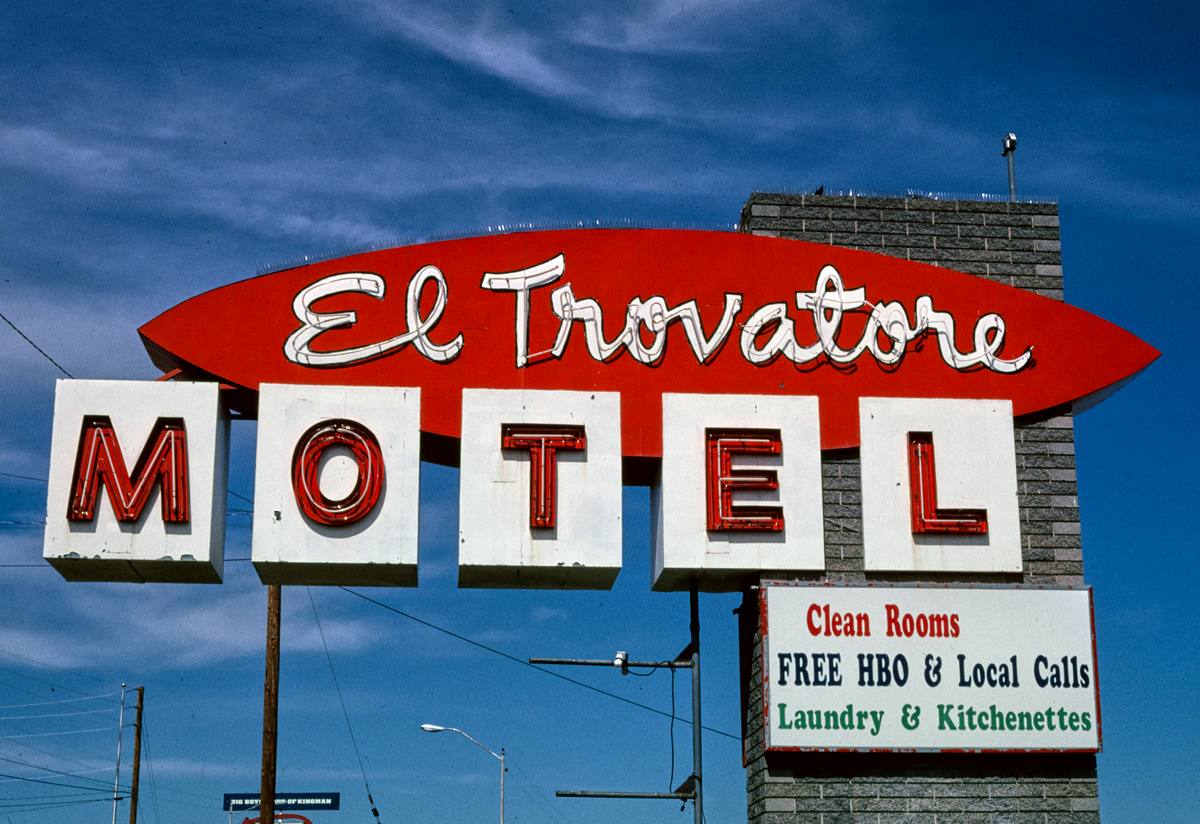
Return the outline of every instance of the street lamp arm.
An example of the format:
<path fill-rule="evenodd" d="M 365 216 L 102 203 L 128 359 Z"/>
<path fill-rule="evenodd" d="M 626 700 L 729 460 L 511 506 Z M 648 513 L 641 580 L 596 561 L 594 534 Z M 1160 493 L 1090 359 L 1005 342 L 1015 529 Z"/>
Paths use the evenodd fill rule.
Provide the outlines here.
<path fill-rule="evenodd" d="M 458 728 L 450 727 L 435 727 L 435 725 L 423 725 L 423 729 L 428 732 L 437 732 L 448 731 L 458 733 L 497 759 L 503 761 L 503 757 L 499 754 L 493 751 L 485 745 L 465 731 Z"/>
<path fill-rule="evenodd" d="M 457 732 L 482 749 L 499 760 L 504 761 L 503 757 L 499 754 L 493 751 L 468 733 L 460 729 L 449 727 L 446 730 Z"/>
<path fill-rule="evenodd" d="M 468 733 L 458 728 L 448 727 L 426 723 L 420 726 L 423 731 L 432 733 L 449 731 L 457 733 L 465 738 L 495 758 L 500 762 L 500 824 L 504 824 L 505 816 L 505 773 L 507 772 L 505 750 L 501 749 L 500 753 L 496 753 Z"/>

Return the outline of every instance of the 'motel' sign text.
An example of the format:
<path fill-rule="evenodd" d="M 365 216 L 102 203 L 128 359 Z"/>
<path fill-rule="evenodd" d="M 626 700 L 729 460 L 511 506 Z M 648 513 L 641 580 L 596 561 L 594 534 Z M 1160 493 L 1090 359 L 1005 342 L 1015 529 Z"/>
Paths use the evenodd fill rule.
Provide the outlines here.
<path fill-rule="evenodd" d="M 642 230 L 583 230 L 502 235 L 383 250 L 289 269 L 201 294 L 162 314 L 140 330 L 151 356 L 171 380 L 152 382 L 62 381 L 56 397 L 45 556 L 65 577 L 79 580 L 220 581 L 230 412 L 259 419 L 252 556 L 261 580 L 272 583 L 416 585 L 419 460 L 460 464 L 460 583 L 464 586 L 608 588 L 621 568 L 621 484 L 650 482 L 654 489 L 654 587 L 735 590 L 765 574 L 824 569 L 821 450 L 861 448 L 865 567 L 888 572 L 1020 572 L 1021 562 L 1013 423 L 1100 393 L 1151 363 L 1158 352 L 1129 333 L 1078 309 L 998 283 L 927 265 L 847 249 L 731 233 Z"/>

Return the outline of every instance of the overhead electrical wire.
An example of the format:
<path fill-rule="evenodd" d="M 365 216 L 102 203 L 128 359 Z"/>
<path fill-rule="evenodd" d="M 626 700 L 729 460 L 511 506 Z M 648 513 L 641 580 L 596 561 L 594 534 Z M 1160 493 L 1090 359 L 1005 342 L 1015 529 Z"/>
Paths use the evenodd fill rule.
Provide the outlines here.
<path fill-rule="evenodd" d="M 9 673 L 25 679 L 42 685 L 48 687 L 52 690 L 61 690 L 84 695 L 83 691 L 78 689 L 26 674 L 6 667 L 0 666 L 0 671 Z"/>
<path fill-rule="evenodd" d="M 32 719 L 86 715 L 105 714 L 112 714 L 114 710 L 108 709 L 102 710 L 86 710 L 58 713 L 41 713 L 28 715 L 8 716 L 0 716 L 0 721 L 25 720 Z"/>
<path fill-rule="evenodd" d="M 22 749 L 29 749 L 58 760 L 72 764 L 89 770 L 93 765 L 69 756 L 45 748 L 37 745 L 29 741 L 21 741 L 19 745 Z M 111 770 L 111 766 L 105 770 Z"/>
<path fill-rule="evenodd" d="M 33 348 L 68 378 L 75 377 L 70 373 L 19 328 L 6 316 L 0 311 L 0 318 Z"/>
<path fill-rule="evenodd" d="M 95 799 L 67 802 L 38 804 L 18 807 L 6 810 L 6 812 L 18 813 L 19 812 L 32 812 L 53 809 L 59 809 L 96 803 L 106 803 L 112 801 L 111 797 L 103 797 Z"/>
<path fill-rule="evenodd" d="M 14 806 L 5 802 L 17 802 L 17 805 L 43 800 L 74 799 L 80 799 L 81 793 L 77 792 L 72 793 L 54 793 L 42 795 L 33 795 L 15 796 L 11 798 L 6 798 L 0 797 L 0 806 Z M 93 792 L 92 795 L 97 794 Z"/>
<path fill-rule="evenodd" d="M 15 473 L 5 472 L 0 472 L 0 476 L 5 477 L 41 483 L 44 484 L 48 483 L 47 479 Z"/>
<path fill-rule="evenodd" d="M 96 781 L 101 785 L 96 788 L 111 791 L 111 783 L 98 779 L 93 779 L 88 777 L 89 775 L 110 772 L 111 768 L 107 767 L 81 772 L 67 772 L 54 770 L 42 766 L 16 760 L 12 759 L 3 759 L 18 764 L 28 764 L 31 768 L 48 771 L 52 774 L 60 775 L 66 777 L 78 778 L 85 781 Z M 18 781 L 22 781 L 25 779 L 0 779 L 0 783 L 12 783 Z"/>
<path fill-rule="evenodd" d="M 233 490 L 234 489 L 227 488 L 227 493 L 251 505 L 254 503 L 253 499 L 239 493 Z"/>
<path fill-rule="evenodd" d="M 307 592 L 333 682 L 337 693 L 352 745 L 354 749 L 370 805 L 371 812 L 376 821 L 380 823 L 380 815 L 370 789 L 361 754 L 352 727 L 350 718 L 327 644 L 314 599 L 311 592 L 311 588 L 305 587 Z"/>
<path fill-rule="evenodd" d="M 513 662 L 593 692 L 664 717 L 672 717 L 668 712 L 605 690 L 527 661 L 448 629 L 442 627 L 344 586 L 338 586 L 339 589 L 388 611 L 392 612 L 410 620 Z M 733 740 L 740 741 L 740 737 L 719 729 L 701 724 L 702 729 Z M 680 718 L 681 723 L 691 724 L 692 720 Z"/>
<path fill-rule="evenodd" d="M 23 708 L 52 705 L 58 705 L 72 703 L 77 703 L 89 700 L 105 699 L 114 700 L 111 696 L 106 694 L 63 699 L 59 699 L 19 704 L 0 705 L 0 710 Z M 4 653 L 1 649 L 0 653 Z"/>
<path fill-rule="evenodd" d="M 23 760 L 9 757 L 0 756 L 0 761 L 27 767 L 63 777 L 76 778 L 82 781 L 95 782 L 98 786 L 92 789 L 107 791 L 111 794 L 111 783 L 105 780 L 90 778 L 83 774 L 66 772 Z M 13 781 L 23 781 L 28 779 L 22 778 L 4 779 L 5 783 Z M 108 767 L 101 769 L 89 772 L 108 772 Z"/>
<path fill-rule="evenodd" d="M 8 657 L 26 661 L 35 664 L 40 667 L 51 669 L 94 681 L 101 684 L 109 685 L 113 683 L 112 679 L 107 679 L 92 675 L 86 672 L 76 670 L 25 655 L 0 647 L 0 654 Z M 107 696 L 101 695 L 85 696 L 85 698 L 101 698 Z M 108 696 L 110 700 L 117 701 L 115 694 Z"/>
<path fill-rule="evenodd" d="M 156 824 L 161 824 L 161 814 L 159 804 L 158 789 L 153 766 L 148 725 L 144 718 L 141 731 L 143 746 L 143 755 L 145 762 L 149 788 L 153 804 L 154 816 Z"/>
<path fill-rule="evenodd" d="M 539 796 L 526 787 L 520 782 L 516 782 L 515 785 L 526 797 L 538 804 L 541 800 Z M 546 820 L 552 820 L 545 810 L 539 805 L 536 809 L 542 818 Z"/>
<path fill-rule="evenodd" d="M 98 732 L 109 732 L 112 730 L 108 727 L 86 729 L 20 734 L 0 736 L 0 740 L 9 740 L 40 737 L 51 737 Z"/>
<path fill-rule="evenodd" d="M 518 787 L 522 786 L 520 782 L 524 780 L 537 794 L 527 793 L 537 800 L 540 805 L 554 816 L 568 824 L 573 824 L 573 820 L 568 817 L 554 806 L 547 798 L 547 791 L 531 779 L 523 769 L 518 761 L 513 761 L 510 754 L 506 754 L 506 765 L 510 765 L 516 768 L 517 772 L 512 774 L 518 779 Z"/>
<path fill-rule="evenodd" d="M 38 667 L 45 667 L 49 669 L 58 669 L 60 673 L 65 673 L 98 682 L 96 684 L 112 685 L 114 680 L 105 678 L 68 667 L 63 667 L 58 664 L 21 654 L 0 646 L 0 654 L 37 664 Z M 115 694 L 96 694 L 96 696 L 85 696 L 76 700 L 85 700 L 91 698 L 107 698 L 116 703 Z M 72 690 L 72 692 L 79 692 L 79 690 Z"/>
<path fill-rule="evenodd" d="M 0 778 L 6 778 L 53 786 L 71 788 L 91 791 L 95 792 L 101 789 L 94 786 L 85 786 L 77 784 L 71 784 L 26 776 L 20 776 L 3 773 L 0 773 Z M 120 787 L 121 791 L 127 791 L 129 787 Z M 111 792 L 109 792 L 109 797 L 111 800 Z M 110 784 L 107 789 L 112 789 Z"/>
<path fill-rule="evenodd" d="M 672 726 L 672 753 L 673 751 L 673 724 L 677 717 L 673 707 L 670 713 L 651 706 L 602 689 L 554 671 L 532 664 L 527 661 L 420 618 L 344 586 L 339 589 L 401 616 L 498 656 L 591 691 L 670 719 Z M 325 651 L 346 720 L 363 775 L 364 783 L 370 793 L 365 773 L 362 766 L 361 757 L 352 731 L 342 695 L 328 650 L 326 645 Z M 738 736 L 710 726 L 702 724 L 702 729 L 733 740 L 742 740 Z M 229 494 L 253 505 L 253 500 L 231 489 L 226 489 Z M 325 641 L 311 593 L 309 597 L 324 646 Z M 0 564 L 0 567 L 13 566 L 45 566 L 37 564 Z M 229 561 L 248 561 L 252 559 L 240 557 L 225 559 Z M 43 479 L 33 478 L 29 476 L 15 476 L 34 481 L 47 482 Z M 372 799 L 372 812 L 378 821 L 378 812 Z M 681 722 L 691 724 L 691 720 L 679 718 Z"/>
<path fill-rule="evenodd" d="M 0 681 L 0 686 L 1 686 L 10 690 L 34 697 L 38 697 L 40 693 L 16 685 L 6 681 Z"/>

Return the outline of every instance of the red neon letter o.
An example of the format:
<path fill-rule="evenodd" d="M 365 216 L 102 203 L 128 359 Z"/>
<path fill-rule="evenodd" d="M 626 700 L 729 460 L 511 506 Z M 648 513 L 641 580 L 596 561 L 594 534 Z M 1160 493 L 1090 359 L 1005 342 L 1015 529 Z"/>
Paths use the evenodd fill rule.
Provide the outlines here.
<path fill-rule="evenodd" d="M 345 526 L 359 521 L 372 511 L 382 494 L 385 475 L 382 453 L 375 435 L 363 425 L 349 419 L 324 420 L 308 429 L 297 443 L 292 462 L 292 479 L 295 498 L 303 514 L 309 519 L 319 524 L 331 526 Z M 320 461 L 326 450 L 335 446 L 346 447 L 358 468 L 358 476 L 354 487 L 346 497 L 333 501 L 323 494 L 319 486 Z"/>

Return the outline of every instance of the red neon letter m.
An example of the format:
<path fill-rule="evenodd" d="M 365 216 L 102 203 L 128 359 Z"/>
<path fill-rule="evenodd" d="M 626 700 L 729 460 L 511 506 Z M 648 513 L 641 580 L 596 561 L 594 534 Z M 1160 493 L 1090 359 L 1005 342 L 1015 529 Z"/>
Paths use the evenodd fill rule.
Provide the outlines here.
<path fill-rule="evenodd" d="M 165 523 L 187 523 L 189 518 L 188 462 L 186 432 L 181 418 L 158 418 L 154 425 L 130 475 L 110 418 L 106 416 L 86 416 L 83 421 L 72 484 L 72 492 L 67 515 L 70 521 L 91 521 L 95 516 L 96 502 L 101 486 L 105 487 L 117 521 L 134 522 L 140 518 L 156 483 L 161 487 L 162 518 Z"/>

